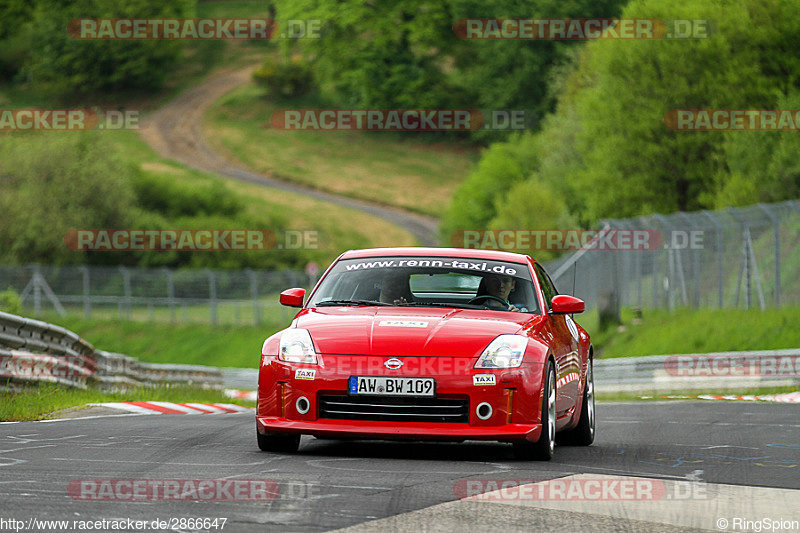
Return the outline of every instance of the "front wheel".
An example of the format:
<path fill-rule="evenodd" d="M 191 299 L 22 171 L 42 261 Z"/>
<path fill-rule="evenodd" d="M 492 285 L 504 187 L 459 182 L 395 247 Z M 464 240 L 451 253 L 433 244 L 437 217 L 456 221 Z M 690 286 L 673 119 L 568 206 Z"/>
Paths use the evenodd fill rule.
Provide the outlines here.
<path fill-rule="evenodd" d="M 548 362 L 546 373 L 545 385 L 542 394 L 541 424 L 542 428 L 539 440 L 534 443 L 528 441 L 514 442 L 514 454 L 516 458 L 526 460 L 536 460 L 549 461 L 553 457 L 555 446 L 556 404 L 555 370 L 552 362 Z"/>
<path fill-rule="evenodd" d="M 294 453 L 298 451 L 301 435 L 297 434 L 261 434 L 257 429 L 257 438 L 258 446 L 261 451 L 288 453 Z"/>
<path fill-rule="evenodd" d="M 577 426 L 569 431 L 563 433 L 563 443 L 578 446 L 587 446 L 593 443 L 595 435 L 595 404 L 593 374 L 593 361 L 590 357 L 587 364 L 587 369 L 586 382 L 582 399 L 581 414 Z"/>

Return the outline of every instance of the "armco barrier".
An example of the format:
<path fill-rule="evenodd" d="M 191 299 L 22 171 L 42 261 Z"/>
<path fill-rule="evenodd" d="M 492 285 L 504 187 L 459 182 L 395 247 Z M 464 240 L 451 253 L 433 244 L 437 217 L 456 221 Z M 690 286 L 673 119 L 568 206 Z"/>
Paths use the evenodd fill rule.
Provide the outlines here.
<path fill-rule="evenodd" d="M 95 351 L 94 347 L 74 333 L 59 326 L 7 313 L 0 312 L 0 346 L 23 350 L 33 353 L 41 353 L 59 355 L 92 355 Z"/>
<path fill-rule="evenodd" d="M 205 388 L 219 389 L 223 388 L 223 381 L 222 372 L 219 368 L 195 365 L 160 364 L 144 363 L 125 355 L 102 351 L 97 351 L 98 365 L 97 380 L 102 389 L 111 389 L 117 387 L 134 386 L 151 386 L 177 383 Z"/>
<path fill-rule="evenodd" d="M 686 390 L 720 391 L 734 389 L 742 390 L 755 388 L 800 385 L 800 348 L 790 350 L 744 351 L 692 354 L 596 359 L 594 365 L 595 388 L 599 392 L 672 392 Z"/>
<path fill-rule="evenodd" d="M 56 383 L 72 387 L 87 388 L 96 372 L 96 360 L 90 356 L 73 356 L 34 354 L 18 350 L 8 350 L 0 348 L 0 379 L 4 378 L 16 382 L 45 382 Z"/>
<path fill-rule="evenodd" d="M 87 342 L 74 333 L 63 328 L 35 320 L 0 312 L 0 379 L 9 379 L 17 384 L 44 381 L 76 387 L 96 386 L 106 389 L 174 384 L 183 384 L 208 388 L 255 388 L 258 373 L 257 369 L 224 369 L 203 366 L 143 363 L 125 355 L 96 350 Z M 761 387 L 800 385 L 800 349 L 789 350 L 751 351 L 597 359 L 594 364 L 595 385 L 598 392 L 654 392 L 743 390 Z"/>
<path fill-rule="evenodd" d="M 108 390 L 135 387 L 180 384 L 216 389 L 223 389 L 223 379 L 221 369 L 205 366 L 143 363 L 125 355 L 100 351 L 74 333 L 59 326 L 11 314 L 0 312 L 0 379 L 17 384 L 48 382 L 79 388 L 95 386 Z"/>

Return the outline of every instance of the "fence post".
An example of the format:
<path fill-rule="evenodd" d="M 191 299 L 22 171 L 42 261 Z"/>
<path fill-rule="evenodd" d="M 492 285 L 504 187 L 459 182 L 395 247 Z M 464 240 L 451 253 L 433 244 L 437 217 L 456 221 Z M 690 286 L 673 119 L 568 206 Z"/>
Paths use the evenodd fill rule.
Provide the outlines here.
<path fill-rule="evenodd" d="M 42 293 L 41 286 L 39 282 L 39 278 L 41 277 L 40 270 L 40 266 L 37 264 L 33 264 L 33 278 L 34 312 L 35 316 L 39 316 L 41 311 L 41 297 Z"/>
<path fill-rule="evenodd" d="M 780 233 L 779 220 L 763 203 L 759 203 L 757 207 L 761 208 L 773 223 L 773 236 L 775 255 L 775 303 L 776 307 L 780 307 L 780 294 L 781 290 L 780 271 Z"/>
<path fill-rule="evenodd" d="M 673 225 L 666 216 L 658 214 L 653 216 L 661 222 L 662 226 L 666 228 L 669 236 L 669 241 L 667 245 L 668 253 L 667 262 L 668 260 L 668 302 L 669 310 L 672 311 L 673 296 L 672 293 L 673 280 L 680 283 L 679 287 L 681 292 L 682 300 L 684 305 L 688 305 L 688 299 L 686 294 L 685 281 L 682 258 L 678 248 L 672 246 L 674 242 Z"/>
<path fill-rule="evenodd" d="M 699 263 L 698 250 L 693 247 L 692 233 L 698 228 L 691 217 L 684 212 L 681 212 L 680 215 L 687 223 L 689 227 L 688 245 L 690 246 L 692 255 L 692 272 L 694 285 L 693 298 L 693 305 L 695 308 L 699 308 L 700 300 L 699 270 L 700 268 Z"/>
<path fill-rule="evenodd" d="M 658 261 L 659 255 L 663 247 L 657 249 L 652 251 L 651 257 L 652 287 L 652 309 L 659 309 L 658 300 L 658 280 L 659 276 L 658 267 Z M 651 228 L 655 227 L 650 221 L 650 219 L 645 219 L 643 216 L 642 221 L 648 221 L 645 225 Z"/>
<path fill-rule="evenodd" d="M 175 300 L 175 292 L 173 272 L 169 269 L 165 267 L 161 268 L 167 279 L 168 302 L 168 306 L 170 311 L 170 319 L 172 323 L 176 323 Z"/>
<path fill-rule="evenodd" d="M 705 210 L 701 212 L 706 215 L 711 221 L 715 227 L 715 231 L 717 247 L 717 269 L 718 291 L 718 307 L 722 308 L 724 304 L 723 297 L 724 292 L 723 283 L 723 249 L 724 243 L 723 243 L 721 226 L 716 218 L 708 211 Z"/>
<path fill-rule="evenodd" d="M 246 273 L 249 278 L 250 282 L 250 291 L 252 300 L 253 308 L 254 325 L 260 325 L 260 310 L 258 302 L 258 289 L 257 278 L 255 272 L 247 268 Z"/>
<path fill-rule="evenodd" d="M 643 255 L 646 250 L 639 250 L 636 256 L 637 274 L 637 306 L 641 312 L 643 304 Z M 641 229 L 646 229 L 645 217 L 638 217 L 637 220 Z"/>
<path fill-rule="evenodd" d="M 83 286 L 83 299 L 85 319 L 89 319 L 91 315 L 90 285 L 90 275 L 88 267 L 83 265 L 78 268 L 82 272 Z"/>
<path fill-rule="evenodd" d="M 217 325 L 217 300 L 216 281 L 216 277 L 213 271 L 207 270 L 208 277 L 209 283 L 209 293 L 210 315 L 211 322 L 213 325 Z"/>
<path fill-rule="evenodd" d="M 123 278 L 124 290 L 124 298 L 126 313 L 125 313 L 127 321 L 131 319 L 131 294 L 130 273 L 128 269 L 123 266 L 117 267 L 121 273 Z"/>

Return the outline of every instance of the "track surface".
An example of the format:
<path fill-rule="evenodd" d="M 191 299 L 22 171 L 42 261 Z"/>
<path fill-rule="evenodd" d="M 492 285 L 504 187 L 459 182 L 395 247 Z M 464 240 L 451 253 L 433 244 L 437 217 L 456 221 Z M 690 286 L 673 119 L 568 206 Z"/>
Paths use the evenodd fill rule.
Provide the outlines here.
<path fill-rule="evenodd" d="M 456 499 L 454 484 L 463 479 L 550 479 L 579 473 L 625 475 L 677 479 L 701 469 L 704 482 L 800 489 L 800 419 L 796 405 L 689 402 L 607 403 L 598 405 L 598 439 L 590 448 L 558 447 L 555 459 L 548 463 L 514 461 L 509 446 L 495 443 L 405 443 L 382 441 L 323 441 L 304 436 L 298 455 L 283 455 L 259 452 L 255 443 L 254 415 L 239 414 L 211 417 L 169 415 L 100 417 L 42 423 L 0 424 L 0 497 L 6 517 L 64 519 L 130 518 L 147 520 L 186 516 L 228 518 L 225 531 L 326 530 L 349 526 L 413 511 Z M 87 502 L 70 499 L 66 490 L 71 480 L 100 478 L 173 479 L 270 479 L 279 483 L 283 497 L 270 502 Z M 590 515 L 542 511 L 541 515 L 564 524 Z M 508 506 L 493 506 L 492 512 L 507 518 L 520 510 Z M 636 526 L 602 528 L 603 519 L 593 518 L 594 530 L 637 530 Z M 488 514 L 481 530 L 490 530 L 497 522 Z"/>
<path fill-rule="evenodd" d="M 146 118 L 142 123 L 141 133 L 146 142 L 163 157 L 177 160 L 191 167 L 202 171 L 219 174 L 225 177 L 310 197 L 367 213 L 402 227 L 411 233 L 425 246 L 435 246 L 437 242 L 437 222 L 434 218 L 368 202 L 339 196 L 277 179 L 272 176 L 258 173 L 230 162 L 210 148 L 204 138 L 202 130 L 202 115 L 209 105 L 229 91 L 249 81 L 254 65 L 243 69 L 218 75 L 185 92 Z"/>

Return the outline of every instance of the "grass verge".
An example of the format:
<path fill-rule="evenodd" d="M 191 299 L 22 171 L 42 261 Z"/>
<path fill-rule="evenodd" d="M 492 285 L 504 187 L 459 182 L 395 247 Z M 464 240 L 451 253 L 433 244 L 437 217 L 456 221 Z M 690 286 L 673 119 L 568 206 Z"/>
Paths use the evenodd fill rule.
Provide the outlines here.
<path fill-rule="evenodd" d="M 59 317 L 49 315 L 44 319 L 74 331 L 99 349 L 125 354 L 144 362 L 205 365 L 210 366 L 252 368 L 258 368 L 262 344 L 267 337 L 276 331 L 288 326 L 293 315 L 285 319 L 273 318 L 270 322 L 257 326 L 216 326 L 197 324 L 173 324 L 166 322 L 127 321 L 111 318 L 86 320 L 75 316 Z"/>
<path fill-rule="evenodd" d="M 479 154 L 478 150 L 466 143 L 435 141 L 414 133 L 342 131 L 288 131 L 270 127 L 270 116 L 280 109 L 325 107 L 318 104 L 289 102 L 277 103 L 265 98 L 262 89 L 251 83 L 232 91 L 213 104 L 205 114 L 204 127 L 208 138 L 214 147 L 257 171 L 340 195 L 376 202 L 434 216 L 440 216 L 457 186 L 463 181 Z"/>
<path fill-rule="evenodd" d="M 95 390 L 68 389 L 51 384 L 41 384 L 21 391 L 12 391 L 5 386 L 0 389 L 0 421 L 32 421 L 58 417 L 58 411 L 80 406 L 85 407 L 91 403 L 138 401 L 152 401 L 214 403 L 233 403 L 250 407 L 255 403 L 227 398 L 221 391 L 206 390 L 184 387 L 162 387 L 133 389 L 123 392 L 103 392 Z"/>
<path fill-rule="evenodd" d="M 330 262 L 344 250 L 354 248 L 397 246 L 411 246 L 416 244 L 416 240 L 411 234 L 399 227 L 371 215 L 304 196 L 222 178 L 193 169 L 179 163 L 162 158 L 149 147 L 135 131 L 106 131 L 105 133 L 118 148 L 118 153 L 122 154 L 126 163 L 136 166 L 144 173 L 160 181 L 177 183 L 190 186 L 194 184 L 206 186 L 213 182 L 220 182 L 244 199 L 245 209 L 255 220 L 267 214 L 286 221 L 289 229 L 318 231 L 318 249 L 306 251 L 308 255 L 318 261 L 325 263 Z M 265 253 L 281 253 L 280 249 Z"/>
<path fill-rule="evenodd" d="M 644 310 L 641 320 L 634 319 L 631 310 L 623 310 L 622 316 L 623 324 L 619 328 L 598 332 L 596 312 L 575 318 L 591 335 L 597 354 L 602 357 L 618 357 L 732 351 L 789 349 L 800 348 L 800 307 L 787 307 L 762 311 L 757 309 L 679 309 L 672 312 L 661 310 Z"/>

